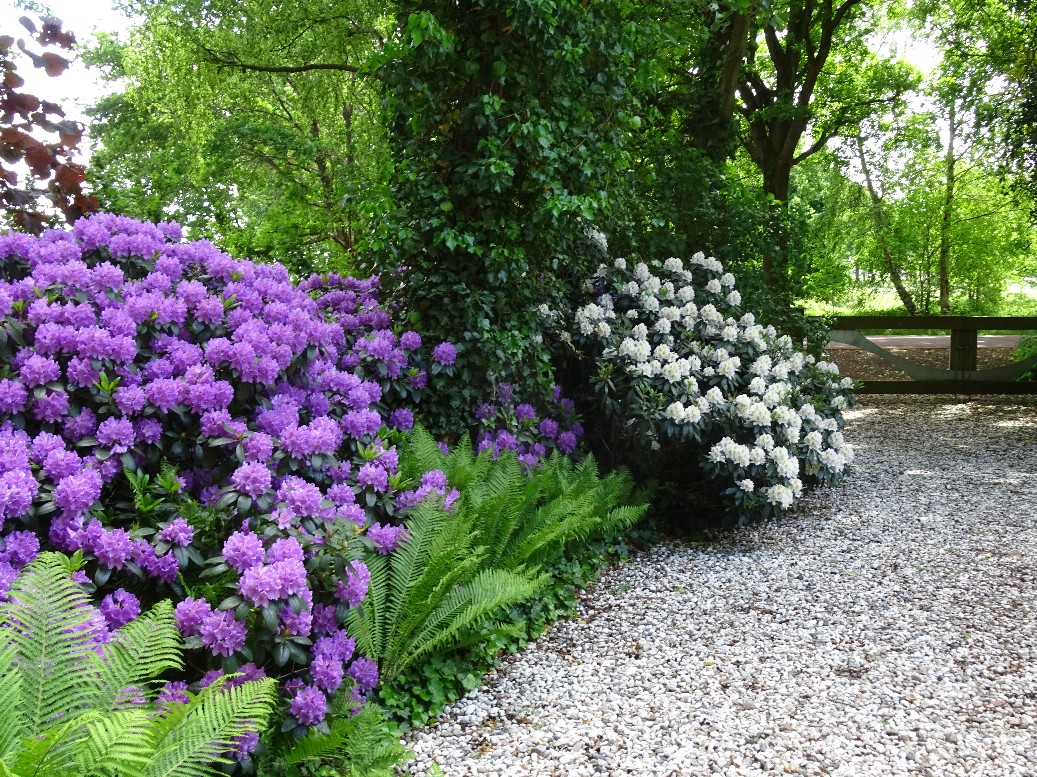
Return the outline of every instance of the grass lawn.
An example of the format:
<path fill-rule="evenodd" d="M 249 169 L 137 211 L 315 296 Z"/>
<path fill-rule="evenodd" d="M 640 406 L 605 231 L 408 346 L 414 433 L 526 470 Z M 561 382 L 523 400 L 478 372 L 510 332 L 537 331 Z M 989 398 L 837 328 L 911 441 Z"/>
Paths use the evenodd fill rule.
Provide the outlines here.
<path fill-rule="evenodd" d="M 808 315 L 814 316 L 829 315 L 906 315 L 906 311 L 893 288 L 876 289 L 865 296 L 859 294 L 856 302 L 836 305 L 812 300 L 800 301 Z M 1037 316 L 1037 285 L 1014 283 L 1007 288 L 999 306 L 994 310 L 983 314 L 994 316 Z M 861 330 L 866 334 L 879 334 L 896 335 L 947 334 L 949 330 L 937 329 L 928 330 L 908 329 L 886 329 L 882 330 Z M 981 330 L 981 334 L 1037 334 L 1037 330 L 993 330 Z M 975 315 L 959 306 L 954 312 L 958 315 Z"/>

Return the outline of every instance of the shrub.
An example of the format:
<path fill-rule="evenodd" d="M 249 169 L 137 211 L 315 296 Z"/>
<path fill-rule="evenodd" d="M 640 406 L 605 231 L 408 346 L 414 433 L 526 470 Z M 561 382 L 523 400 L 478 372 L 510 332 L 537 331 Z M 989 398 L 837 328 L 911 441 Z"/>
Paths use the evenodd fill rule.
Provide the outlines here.
<path fill-rule="evenodd" d="M 358 560 L 363 550 L 385 540 L 367 528 L 394 511 L 398 458 L 387 427 L 407 429 L 430 372 L 449 374 L 451 345 L 436 343 L 430 360 L 419 334 L 393 332 L 390 313 L 378 303 L 378 278 L 313 277 L 295 286 L 284 267 L 231 259 L 204 241 L 183 243 L 176 224 L 146 224 L 108 214 L 78 220 L 71 232 L 0 236 L 0 527 L 0 592 L 41 547 L 81 553 L 98 600 L 108 596 L 113 619 L 129 619 L 130 602 L 173 596 L 177 623 L 191 649 L 194 678 L 207 668 L 261 677 L 269 666 L 288 679 L 290 725 L 323 725 L 329 698 L 341 688 L 357 699 L 376 683 L 374 664 L 356 652 L 342 625 L 366 593 L 367 571 Z"/>
<path fill-rule="evenodd" d="M 425 416 L 437 434 L 462 429 L 496 382 L 508 380 L 525 392 L 548 390 L 553 381 L 549 355 L 535 311 L 538 303 L 559 296 L 595 264 L 580 265 L 571 249 L 590 221 L 606 209 L 606 195 L 630 159 L 624 148 L 640 121 L 626 80 L 633 54 L 629 4 L 607 0 L 481 0 L 463 5 L 450 0 L 405 1 L 395 5 L 396 37 L 375 60 L 385 92 L 389 137 L 394 159 L 392 189 L 397 208 L 386 217 L 378 239 L 377 265 L 398 280 L 408 311 L 421 330 L 457 341 L 460 380 L 437 386 Z"/>
<path fill-rule="evenodd" d="M 1033 358 L 1037 355 L 1037 337 L 1033 336 L 1025 336 L 1020 339 L 1014 355 L 1016 361 L 1023 361 Z M 1028 381 L 1037 380 L 1037 367 L 1031 367 L 1016 379 L 1020 381 Z"/>
<path fill-rule="evenodd" d="M 577 417 L 574 401 L 561 395 L 561 386 L 553 385 L 551 396 L 528 402 L 519 397 L 511 384 L 501 383 L 495 389 L 489 400 L 480 404 L 474 413 L 478 426 L 477 451 L 492 449 L 495 456 L 506 450 L 513 451 L 526 469 L 533 467 L 553 450 L 568 455 L 574 453 L 584 433 L 583 427 Z"/>
<path fill-rule="evenodd" d="M 602 265 L 586 286 L 595 301 L 581 305 L 561 339 L 574 343 L 591 365 L 593 394 L 609 427 L 596 429 L 599 448 L 629 453 L 619 457 L 647 475 L 669 481 L 686 490 L 709 478 L 727 510 L 741 522 L 779 514 L 793 506 L 807 484 L 836 481 L 852 458 L 852 450 L 843 442 L 841 410 L 852 400 L 850 379 L 838 380 L 836 367 L 796 350 L 791 339 L 757 323 L 752 313 L 742 313 L 734 279 L 717 260 L 697 253 L 687 265 L 675 258 L 651 267 L 642 262 L 630 267 L 620 258 L 610 267 Z"/>
<path fill-rule="evenodd" d="M 401 472 L 416 488 L 400 499 L 418 504 L 407 520 L 396 553 L 369 556 L 365 561 L 371 575 L 369 597 L 350 613 L 349 629 L 365 652 L 378 657 L 383 680 L 390 680 L 434 653 L 439 657 L 476 639 L 488 624 L 498 624 L 509 617 L 508 606 L 531 599 L 549 580 L 543 571 L 558 563 L 573 545 L 632 526 L 647 510 L 642 495 L 632 495 L 632 480 L 619 471 L 600 478 L 591 456 L 576 464 L 557 452 L 533 467 L 521 463 L 515 452 L 486 449 L 476 455 L 467 437 L 446 454 L 423 428 L 414 430 L 401 458 Z"/>
<path fill-rule="evenodd" d="M 217 774 L 212 765 L 232 763 L 230 756 L 258 737 L 272 711 L 276 697 L 273 680 L 242 681 L 236 677 L 221 678 L 194 695 L 170 683 L 161 688 L 157 678 L 165 671 L 181 667 L 181 644 L 170 602 L 165 600 L 120 628 L 108 630 L 109 611 L 95 609 L 72 575 L 77 564 L 57 553 L 40 554 L 11 585 L 10 601 L 0 606 L 0 764 L 7 775 L 118 775 L 122 777 L 183 776 Z"/>

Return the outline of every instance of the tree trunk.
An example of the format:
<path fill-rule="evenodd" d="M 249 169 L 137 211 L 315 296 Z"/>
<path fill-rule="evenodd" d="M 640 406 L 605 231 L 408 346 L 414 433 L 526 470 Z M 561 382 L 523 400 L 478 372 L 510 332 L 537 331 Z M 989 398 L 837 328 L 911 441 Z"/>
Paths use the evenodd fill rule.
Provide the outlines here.
<path fill-rule="evenodd" d="M 939 301 L 941 315 L 950 315 L 950 227 L 955 191 L 955 164 L 954 148 L 956 129 L 956 101 L 952 98 L 950 103 L 948 120 L 949 128 L 949 137 L 946 158 L 946 170 L 945 191 L 940 230 L 940 246 L 938 266 L 939 284 Z"/>
<path fill-rule="evenodd" d="M 918 314 L 917 305 L 904 284 L 899 270 L 894 261 L 887 241 L 885 215 L 881 207 L 882 201 L 874 187 L 870 174 L 864 150 L 862 137 L 858 136 L 857 141 L 858 154 L 866 184 L 872 204 L 873 219 L 875 224 L 876 234 L 883 256 L 887 271 L 897 293 L 909 314 L 913 316 Z"/>
<path fill-rule="evenodd" d="M 684 122 L 683 130 L 691 140 L 693 146 L 703 152 L 715 163 L 725 162 L 730 156 L 735 135 L 734 115 L 737 83 L 749 43 L 750 31 L 750 18 L 745 12 L 733 12 L 725 25 L 716 24 L 703 48 L 701 70 L 697 75 L 702 95 L 697 108 Z"/>

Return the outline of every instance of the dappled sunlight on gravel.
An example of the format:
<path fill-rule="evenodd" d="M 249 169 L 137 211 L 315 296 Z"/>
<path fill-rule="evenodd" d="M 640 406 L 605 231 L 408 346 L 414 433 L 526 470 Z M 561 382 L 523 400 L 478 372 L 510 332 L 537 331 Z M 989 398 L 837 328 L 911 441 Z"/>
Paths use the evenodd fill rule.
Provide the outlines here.
<path fill-rule="evenodd" d="M 982 398 L 976 402 L 928 397 L 868 397 L 848 415 L 847 439 L 859 447 L 855 470 L 844 485 L 812 494 L 786 521 L 739 532 L 714 545 L 673 542 L 654 547 L 608 575 L 584 599 L 576 618 L 563 622 L 487 678 L 487 684 L 453 705 L 438 725 L 411 736 L 414 774 L 427 774 L 433 759 L 447 775 L 836 775 L 842 777 L 918 774 L 993 777 L 1037 775 L 1037 439 L 1035 398 Z"/>

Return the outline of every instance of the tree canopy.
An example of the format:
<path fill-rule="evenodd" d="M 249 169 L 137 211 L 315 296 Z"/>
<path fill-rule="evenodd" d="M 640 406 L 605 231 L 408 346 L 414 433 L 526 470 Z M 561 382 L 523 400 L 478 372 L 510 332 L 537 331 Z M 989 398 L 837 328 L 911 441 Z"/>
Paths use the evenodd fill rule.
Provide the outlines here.
<path fill-rule="evenodd" d="M 512 375 L 547 386 L 553 376 L 539 306 L 560 304 L 601 251 L 593 237 L 603 232 L 614 252 L 645 258 L 707 251 L 741 274 L 746 302 L 797 334 L 796 298 L 840 295 L 854 278 L 891 282 L 908 310 L 951 309 L 953 298 L 990 299 L 978 280 L 1008 277 L 977 270 L 968 242 L 988 231 L 1021 268 L 1029 247 L 1028 225 L 1016 218 L 1035 179 L 1033 87 L 1033 14 L 1018 1 L 884 4 L 869 0 L 795 0 L 784 5 L 712 0 L 509 0 L 502 2 L 303 0 L 287 8 L 267 0 L 125 0 L 140 22 L 127 40 L 101 36 L 85 56 L 125 89 L 94 106 L 92 134 L 98 143 L 87 182 L 104 207 L 136 217 L 179 219 L 193 236 L 209 238 L 235 253 L 284 261 L 297 273 L 345 268 L 379 271 L 416 327 L 456 341 L 472 396 Z M 877 45 L 878 34 L 906 25 L 944 52 L 941 67 L 922 87 L 920 72 Z M 1016 205 L 1007 206 L 996 175 L 1017 183 Z M 990 213 L 1011 214 L 999 220 L 972 207 L 986 198 Z"/>
<path fill-rule="evenodd" d="M 359 236 L 385 193 L 388 157 L 377 86 L 360 72 L 372 51 L 383 42 L 390 24 L 377 3 L 293 3 L 290 8 L 266 0 L 169 2 L 146 0 L 129 5 L 142 19 L 127 42 L 103 37 L 89 56 L 112 80 L 127 79 L 127 90 L 102 100 L 93 111 L 93 133 L 101 145 L 92 163 L 91 180 L 105 206 L 139 218 L 177 217 L 196 234 L 216 239 L 234 252 L 279 259 L 301 270 L 348 266 L 355 258 Z"/>

